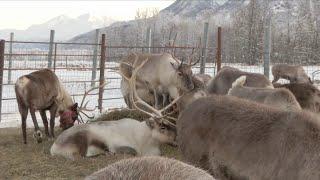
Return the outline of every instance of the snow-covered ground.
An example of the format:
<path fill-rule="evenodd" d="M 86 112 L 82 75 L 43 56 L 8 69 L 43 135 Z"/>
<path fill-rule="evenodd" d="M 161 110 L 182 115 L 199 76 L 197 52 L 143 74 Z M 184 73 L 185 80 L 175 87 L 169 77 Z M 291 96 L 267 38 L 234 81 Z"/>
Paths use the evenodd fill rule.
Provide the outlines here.
<path fill-rule="evenodd" d="M 16 104 L 14 89 L 14 85 L 10 84 L 11 85 L 4 85 L 3 91 L 2 112 L 1 120 L 0 124 L 0 128 L 7 127 L 20 127 L 20 116 L 18 112 L 17 102 Z M 84 93 L 85 89 L 90 89 L 91 73 L 93 73 L 89 70 L 84 71 L 76 70 L 57 70 L 56 73 L 71 94 L 76 94 L 80 95 Z M 105 88 L 104 94 L 103 107 L 105 111 L 111 108 L 116 108 L 125 107 L 125 103 L 124 103 L 120 89 L 120 75 L 116 73 L 111 69 L 107 69 L 105 73 L 105 78 L 108 83 Z M 244 71 L 259 73 L 263 73 L 263 66 L 246 66 L 239 64 L 223 64 L 223 66 L 226 65 L 238 68 Z M 32 72 L 28 70 L 20 70 L 18 71 L 12 71 L 12 80 L 14 81 L 20 76 Z M 88 101 L 90 99 L 89 107 L 96 107 L 98 103 L 98 95 L 97 94 L 87 97 Z M 305 69 L 311 78 L 314 71 L 320 70 L 320 66 L 304 66 Z M 207 63 L 206 66 L 206 74 L 214 75 L 215 71 L 214 66 L 215 65 Z M 110 62 L 106 64 L 106 67 L 116 67 L 118 64 L 114 62 Z M 90 67 L 90 65 L 83 62 L 80 63 L 80 65 L 74 62 L 76 66 L 86 67 Z M 34 127 L 30 116 L 28 115 L 27 126 Z M 4 83 L 7 84 L 8 73 L 7 71 L 4 71 Z M 75 96 L 75 100 L 78 102 L 82 100 L 82 96 Z M 199 72 L 199 67 L 195 67 L 193 70 L 195 74 Z M 38 121 L 42 127 L 42 122 L 39 116 Z M 314 78 L 320 80 L 320 74 Z M 89 81 L 87 82 L 73 82 L 71 81 Z M 272 75 L 270 71 L 270 79 L 272 79 Z M 286 82 L 283 79 L 282 82 Z M 55 122 L 58 124 L 58 121 Z"/>

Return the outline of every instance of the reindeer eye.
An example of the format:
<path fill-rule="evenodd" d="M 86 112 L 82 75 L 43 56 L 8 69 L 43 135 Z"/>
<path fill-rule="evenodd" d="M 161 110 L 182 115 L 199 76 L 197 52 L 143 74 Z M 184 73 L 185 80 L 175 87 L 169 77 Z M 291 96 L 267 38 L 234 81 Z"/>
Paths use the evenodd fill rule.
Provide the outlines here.
<path fill-rule="evenodd" d="M 166 128 L 163 126 L 160 127 L 161 130 L 165 130 Z"/>
<path fill-rule="evenodd" d="M 182 76 L 182 73 L 180 72 L 176 73 L 180 76 Z"/>

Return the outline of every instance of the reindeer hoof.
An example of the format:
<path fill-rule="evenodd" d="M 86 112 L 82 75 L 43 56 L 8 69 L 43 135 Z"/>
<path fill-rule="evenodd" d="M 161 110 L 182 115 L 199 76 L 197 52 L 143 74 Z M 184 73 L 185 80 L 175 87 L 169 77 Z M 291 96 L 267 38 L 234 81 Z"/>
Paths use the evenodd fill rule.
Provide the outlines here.
<path fill-rule="evenodd" d="M 40 142 L 41 144 L 43 137 L 43 136 L 40 130 L 38 130 L 34 132 L 33 136 L 39 144 Z"/>

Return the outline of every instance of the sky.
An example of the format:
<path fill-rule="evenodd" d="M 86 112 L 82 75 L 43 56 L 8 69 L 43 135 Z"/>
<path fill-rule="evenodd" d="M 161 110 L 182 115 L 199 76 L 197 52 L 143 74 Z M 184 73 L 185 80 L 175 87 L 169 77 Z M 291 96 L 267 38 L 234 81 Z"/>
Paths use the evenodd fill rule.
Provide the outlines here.
<path fill-rule="evenodd" d="M 56 1 L 14 1 L 0 1 L 0 29 L 17 29 L 22 30 L 27 28 L 33 24 L 40 24 L 45 22 L 57 16 L 62 15 L 66 15 L 72 17 L 76 17 L 82 14 L 90 13 L 95 16 L 106 16 L 112 18 L 116 20 L 129 20 L 134 19 L 136 11 L 139 9 L 152 8 L 157 8 L 160 10 L 168 6 L 174 2 L 174 0 L 131 0 L 127 1 L 123 0 L 113 1 L 109 0 L 103 1 L 68 1 L 64 0 Z"/>

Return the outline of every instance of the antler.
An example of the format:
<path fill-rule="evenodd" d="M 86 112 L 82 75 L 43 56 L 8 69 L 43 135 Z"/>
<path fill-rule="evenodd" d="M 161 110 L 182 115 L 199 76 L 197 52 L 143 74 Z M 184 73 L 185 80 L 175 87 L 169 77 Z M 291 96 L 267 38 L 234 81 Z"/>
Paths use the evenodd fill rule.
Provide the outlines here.
<path fill-rule="evenodd" d="M 132 75 L 130 78 L 125 76 L 120 72 L 119 73 L 128 81 L 130 89 L 130 94 L 129 96 L 132 103 L 135 108 L 140 111 L 148 115 L 153 118 L 154 118 L 154 120 L 160 119 L 164 120 L 165 117 L 166 116 L 162 114 L 181 98 L 181 96 L 180 96 L 175 99 L 168 105 L 162 109 L 158 110 L 154 108 L 150 105 L 141 99 L 138 94 L 136 88 L 136 81 L 137 75 L 139 71 L 144 65 L 144 64 L 148 62 L 149 59 L 145 59 L 140 65 L 136 66 L 137 67 L 133 69 Z M 142 105 L 149 110 L 151 111 L 149 112 L 140 108 L 137 104 L 138 103 Z M 137 63 L 138 57 L 135 53 L 136 57 L 134 64 L 136 65 Z M 165 120 L 168 123 L 174 126 L 174 124 L 167 120 Z"/>
<path fill-rule="evenodd" d="M 86 97 L 90 94 L 89 93 L 95 90 L 105 86 L 106 84 L 106 82 L 105 82 L 99 86 L 94 87 L 86 91 L 85 92 L 82 100 L 80 104 L 80 107 L 78 108 L 78 112 L 83 114 L 85 116 L 90 119 L 93 119 L 94 117 L 95 116 L 90 116 L 86 113 L 83 111 L 87 111 L 91 112 L 96 110 L 96 107 L 92 109 L 89 109 L 87 106 L 90 100 L 89 100 L 85 102 Z M 80 117 L 82 122 L 83 122 L 82 116 L 79 114 Z"/>
<path fill-rule="evenodd" d="M 196 62 L 192 63 L 192 61 L 195 56 L 195 52 L 197 52 L 199 52 L 201 48 L 200 49 L 201 43 L 201 39 L 200 37 L 199 43 L 197 47 L 194 48 L 192 48 L 192 53 L 189 55 L 188 60 L 188 64 L 189 66 L 193 66 L 197 64 L 200 60 L 200 57 Z M 195 48 L 198 50 L 196 51 L 195 50 Z"/>

